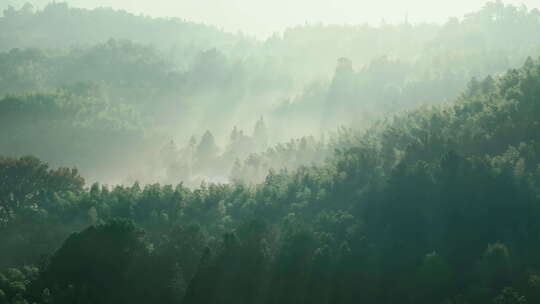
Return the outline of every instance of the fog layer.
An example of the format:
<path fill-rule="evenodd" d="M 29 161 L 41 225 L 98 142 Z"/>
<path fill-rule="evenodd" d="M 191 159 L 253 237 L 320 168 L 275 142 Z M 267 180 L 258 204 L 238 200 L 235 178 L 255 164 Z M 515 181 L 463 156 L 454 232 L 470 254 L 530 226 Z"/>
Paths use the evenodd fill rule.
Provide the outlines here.
<path fill-rule="evenodd" d="M 178 17 L 189 20 L 213 25 L 231 32 L 241 31 L 250 35 L 254 35 L 262 39 L 267 37 L 276 32 L 282 32 L 285 28 L 307 23 L 314 24 L 322 23 L 327 24 L 359 24 L 368 23 L 372 25 L 378 25 L 382 23 L 400 23 L 406 20 L 415 23 L 429 22 L 442 23 L 447 21 L 449 17 L 461 16 L 479 9 L 485 4 L 486 0 L 457 0 L 453 1 L 437 0 L 383 0 L 379 1 L 363 0 L 335 0 L 331 1 L 323 0 L 271 0 L 166 0 L 143 1 L 127 0 L 67 0 L 69 4 L 76 7 L 93 8 L 102 6 L 123 9 L 138 14 L 142 14 L 157 17 Z M 535 0 L 507 0 L 506 4 L 526 5 L 530 8 L 540 8 L 540 3 Z M 30 2 L 42 7 L 48 0 L 2 0 L 8 4 L 19 5 Z"/>

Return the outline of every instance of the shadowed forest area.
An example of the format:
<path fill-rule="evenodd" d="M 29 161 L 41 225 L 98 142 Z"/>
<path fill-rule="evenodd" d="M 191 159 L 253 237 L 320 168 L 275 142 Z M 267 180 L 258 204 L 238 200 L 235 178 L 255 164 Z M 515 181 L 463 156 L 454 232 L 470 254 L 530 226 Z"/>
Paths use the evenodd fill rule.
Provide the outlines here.
<path fill-rule="evenodd" d="M 263 40 L 182 19 L 149 17 L 109 8 L 83 9 L 56 2 L 37 8 L 29 4 L 6 7 L 0 19 L 0 304 L 85 303 L 268 304 L 306 303 L 313 304 L 515 304 L 540 303 L 540 35 L 540 10 L 492 1 L 478 11 L 437 24 L 326 25 L 310 24 L 292 27 Z"/>

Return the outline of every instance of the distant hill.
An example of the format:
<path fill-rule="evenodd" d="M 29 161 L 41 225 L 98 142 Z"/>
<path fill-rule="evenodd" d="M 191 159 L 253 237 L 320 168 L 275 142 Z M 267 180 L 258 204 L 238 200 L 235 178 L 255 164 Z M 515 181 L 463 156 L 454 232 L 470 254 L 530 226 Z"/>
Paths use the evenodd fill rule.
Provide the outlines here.
<path fill-rule="evenodd" d="M 0 19 L 0 50 L 8 50 L 14 48 L 26 48 L 30 47 L 47 48 L 57 48 L 70 47 L 76 45 L 90 45 L 106 41 L 111 38 L 132 40 L 139 43 L 150 44 L 167 49 L 189 48 L 200 49 L 214 48 L 227 49 L 246 38 L 224 32 L 214 27 L 190 22 L 177 18 L 152 18 L 145 16 L 132 14 L 122 10 L 115 10 L 111 8 L 98 8 L 90 10 L 71 7 L 65 3 L 49 3 L 40 10 L 29 4 L 7 7 Z"/>

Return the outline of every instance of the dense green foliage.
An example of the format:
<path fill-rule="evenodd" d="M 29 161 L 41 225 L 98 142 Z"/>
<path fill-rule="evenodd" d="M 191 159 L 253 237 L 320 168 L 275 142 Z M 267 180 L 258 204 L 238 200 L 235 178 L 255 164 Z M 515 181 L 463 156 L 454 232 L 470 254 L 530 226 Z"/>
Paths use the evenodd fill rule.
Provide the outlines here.
<path fill-rule="evenodd" d="M 0 304 L 144 303 L 379 304 L 519 304 L 540 302 L 540 124 L 540 61 L 526 55 L 539 53 L 540 12 L 491 2 L 481 11 L 441 25 L 358 26 L 302 26 L 262 42 L 178 20 L 154 19 L 106 9 L 82 10 L 55 3 L 36 13 L 30 6 L 6 10 L 0 21 L 0 100 L 0 228 Z M 105 30 L 89 30 L 97 20 L 112 25 Z M 321 49 L 307 55 L 306 48 Z"/>
<path fill-rule="evenodd" d="M 540 62 L 529 59 L 522 68 L 509 71 L 500 77 L 471 81 L 468 88 L 456 102 L 412 111 L 397 115 L 361 134 L 349 137 L 351 148 L 341 148 L 324 166 L 300 168 L 294 172 L 271 172 L 262 184 L 251 186 L 241 184 L 204 184 L 195 189 L 179 186 L 140 185 L 108 187 L 95 184 L 85 190 L 76 171 L 64 169 L 52 170 L 35 158 L 3 159 L 0 165 L 1 176 L 2 228 L 1 239 L 4 271 L 0 283 L 3 299 L 9 303 L 31 302 L 51 303 L 433 303 L 533 303 L 540 298 L 539 248 L 540 143 Z M 210 146 L 212 140 L 207 133 L 203 142 Z M 63 241 L 71 230 L 82 230 Z"/>

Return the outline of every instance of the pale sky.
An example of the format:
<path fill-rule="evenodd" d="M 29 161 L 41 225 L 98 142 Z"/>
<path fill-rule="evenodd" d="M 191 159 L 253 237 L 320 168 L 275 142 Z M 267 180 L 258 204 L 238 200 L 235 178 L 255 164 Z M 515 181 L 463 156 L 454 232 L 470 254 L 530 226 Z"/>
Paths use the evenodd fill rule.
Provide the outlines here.
<path fill-rule="evenodd" d="M 394 23 L 401 22 L 408 16 L 409 21 L 414 23 L 423 21 L 440 23 L 445 21 L 450 17 L 460 17 L 467 13 L 480 9 L 487 0 L 67 0 L 71 5 L 83 7 L 108 6 L 125 9 L 131 12 L 155 16 L 165 16 L 178 17 L 197 22 L 211 24 L 232 32 L 241 31 L 264 38 L 287 27 L 305 23 L 346 24 L 358 24 L 367 23 L 378 25 L 383 19 L 388 23 Z M 519 5 L 524 4 L 531 8 L 540 8 L 540 0 L 507 0 L 503 2 Z M 24 0 L 0 0 L 16 2 Z"/>

